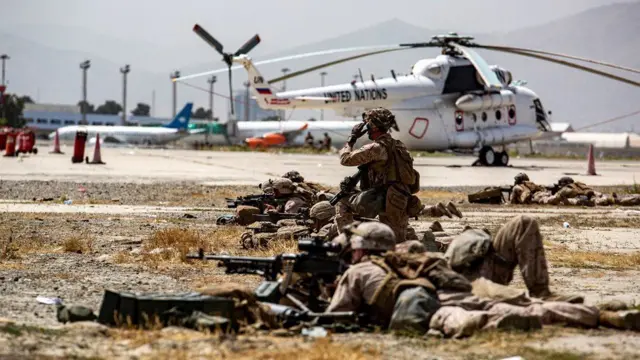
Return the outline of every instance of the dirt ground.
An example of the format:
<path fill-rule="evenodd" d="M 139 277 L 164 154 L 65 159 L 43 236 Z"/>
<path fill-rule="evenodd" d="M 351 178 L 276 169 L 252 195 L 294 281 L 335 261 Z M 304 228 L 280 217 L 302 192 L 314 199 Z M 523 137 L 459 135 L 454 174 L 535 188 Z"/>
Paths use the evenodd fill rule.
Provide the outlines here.
<path fill-rule="evenodd" d="M 314 341 L 300 335 L 256 333 L 222 337 L 174 327 L 148 331 L 107 328 L 96 323 L 59 324 L 54 306 L 39 303 L 35 297 L 60 297 L 65 304 L 84 305 L 98 312 L 105 289 L 139 292 L 183 292 L 226 282 L 234 282 L 255 286 L 262 280 L 256 275 L 226 275 L 213 263 L 183 261 L 184 254 L 204 246 L 208 251 L 263 256 L 295 249 L 295 243 L 285 242 L 266 250 L 247 251 L 239 248 L 239 235 L 245 230 L 240 227 L 217 227 L 214 220 L 223 212 L 224 197 L 258 192 L 254 187 L 210 187 L 188 183 L 146 184 L 84 184 L 57 182 L 0 182 L 0 204 L 4 210 L 0 215 L 0 358 L 235 358 L 268 359 L 296 357 L 300 359 L 364 359 L 371 358 L 416 359 L 493 359 L 519 355 L 526 359 L 640 358 L 640 333 L 602 329 L 590 330 L 551 326 L 532 333 L 486 332 L 461 341 L 377 333 L 335 334 Z M 640 208 L 572 208 L 478 205 L 464 203 L 468 189 L 425 189 L 420 195 L 426 203 L 453 200 L 463 212 L 464 218 L 420 219 L 411 223 L 420 234 L 435 220 L 441 221 L 445 232 L 435 234 L 440 237 L 456 235 L 467 225 L 487 228 L 493 233 L 507 220 L 519 214 L 529 214 L 539 219 L 549 261 L 553 288 L 563 292 L 584 294 L 589 304 L 617 298 L 636 304 L 640 303 Z M 516 271 L 515 287 L 525 287 Z M 70 206 L 62 203 L 69 199 L 73 201 Z M 132 205 L 141 207 L 135 211 L 130 211 Z"/>

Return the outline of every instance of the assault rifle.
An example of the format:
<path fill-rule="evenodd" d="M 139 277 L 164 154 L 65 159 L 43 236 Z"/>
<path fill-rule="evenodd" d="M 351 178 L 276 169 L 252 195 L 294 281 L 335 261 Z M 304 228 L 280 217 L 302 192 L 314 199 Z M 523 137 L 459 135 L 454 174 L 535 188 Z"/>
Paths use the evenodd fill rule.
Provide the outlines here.
<path fill-rule="evenodd" d="M 362 177 L 366 172 L 368 168 L 368 164 L 364 164 L 359 166 L 358 167 L 358 171 L 354 175 L 345 178 L 341 184 L 341 189 L 330 201 L 330 205 L 334 206 L 343 198 L 349 195 L 355 188 Z M 342 186 L 343 182 L 346 185 Z"/>
<path fill-rule="evenodd" d="M 273 194 L 253 194 L 255 195 L 240 196 L 235 199 L 226 198 L 227 206 L 229 208 L 236 208 L 240 205 L 252 206 L 258 208 L 260 212 L 264 212 L 266 205 L 277 206 L 278 201 Z"/>
<path fill-rule="evenodd" d="M 256 291 L 257 298 L 262 301 L 278 303 L 283 296 L 304 311 L 315 311 L 322 312 L 328 304 L 327 300 L 320 298 L 320 294 L 327 298 L 327 294 L 322 294 L 326 284 L 331 284 L 348 268 L 348 264 L 340 258 L 339 254 L 342 250 L 342 246 L 324 241 L 320 238 L 314 237 L 305 237 L 298 241 L 299 254 L 282 254 L 271 257 L 248 257 L 221 255 L 206 255 L 201 248 L 197 255 L 187 255 L 187 259 L 214 260 L 219 261 L 219 266 L 226 267 L 226 274 L 255 274 L 263 276 L 267 280 L 260 284 Z M 293 273 L 298 274 L 304 284 L 291 284 Z M 298 298 L 306 299 L 308 306 Z M 279 274 L 283 274 L 283 278 L 277 279 Z"/>

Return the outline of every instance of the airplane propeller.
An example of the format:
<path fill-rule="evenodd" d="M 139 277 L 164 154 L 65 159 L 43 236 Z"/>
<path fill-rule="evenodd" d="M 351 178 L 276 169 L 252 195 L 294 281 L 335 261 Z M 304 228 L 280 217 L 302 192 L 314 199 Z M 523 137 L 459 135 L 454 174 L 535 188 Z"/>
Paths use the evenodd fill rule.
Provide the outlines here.
<path fill-rule="evenodd" d="M 194 24 L 193 31 L 203 39 L 208 44 L 214 48 L 217 52 L 223 56 L 223 60 L 228 66 L 229 87 L 230 105 L 231 114 L 233 115 L 234 111 L 232 87 L 232 66 L 234 57 L 242 54 L 246 54 L 259 44 L 261 40 L 258 34 L 255 35 L 246 42 L 234 53 L 225 53 L 223 50 L 223 45 L 219 42 L 198 24 Z"/>

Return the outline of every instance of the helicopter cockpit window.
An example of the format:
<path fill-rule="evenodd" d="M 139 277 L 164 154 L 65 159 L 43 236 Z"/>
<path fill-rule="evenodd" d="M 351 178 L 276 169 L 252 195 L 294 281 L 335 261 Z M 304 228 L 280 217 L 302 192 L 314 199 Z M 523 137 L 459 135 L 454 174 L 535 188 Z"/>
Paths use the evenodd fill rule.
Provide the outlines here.
<path fill-rule="evenodd" d="M 484 90 L 484 85 L 478 81 L 477 71 L 473 65 L 466 65 L 462 66 L 456 66 L 450 67 L 445 83 L 443 91 L 444 94 L 466 92 Z"/>

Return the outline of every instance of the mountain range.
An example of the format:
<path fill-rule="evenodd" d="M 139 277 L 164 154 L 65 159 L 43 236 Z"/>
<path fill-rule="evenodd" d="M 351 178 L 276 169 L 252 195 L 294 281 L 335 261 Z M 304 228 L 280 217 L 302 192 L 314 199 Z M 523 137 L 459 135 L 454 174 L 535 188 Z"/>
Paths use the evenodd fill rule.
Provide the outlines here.
<path fill-rule="evenodd" d="M 152 104 L 152 92 L 155 92 L 155 116 L 168 116 L 171 111 L 171 91 L 170 72 L 178 68 L 183 75 L 224 67 L 219 55 L 194 34 L 182 44 L 162 45 L 117 38 L 60 26 L 38 26 L 25 29 L 7 29 L 0 26 L 0 52 L 9 54 L 11 58 L 7 63 L 8 91 L 29 95 L 38 102 L 75 104 L 81 97 L 81 71 L 78 63 L 89 58 L 92 63 L 88 73 L 88 101 L 98 105 L 108 99 L 121 100 L 122 79 L 118 69 L 126 63 L 132 64 L 128 82 L 128 109 L 132 109 L 138 101 Z M 640 69 L 640 1 L 598 7 L 547 23 L 504 33 L 462 34 L 474 36 L 476 42 L 483 44 L 516 46 L 558 52 L 595 59 Z M 570 122 L 576 128 L 638 110 L 639 88 L 559 65 L 510 54 L 478 50 L 488 63 L 497 64 L 510 70 L 516 79 L 527 80 L 530 88 L 537 92 L 546 108 L 553 111 L 553 121 Z M 428 29 L 393 19 L 333 38 L 275 53 L 266 38 L 250 55 L 257 60 L 325 49 L 422 41 L 427 41 L 434 35 L 457 30 L 452 22 L 452 29 Z M 418 59 L 437 56 L 439 49 L 417 49 L 370 57 L 327 68 L 326 85 L 349 82 L 360 69 L 365 78 L 389 76 L 391 68 L 397 73 L 406 73 Z M 282 68 L 287 67 L 294 71 L 349 55 L 341 54 L 259 66 L 266 79 L 280 76 Z M 195 106 L 208 106 L 208 93 L 183 85 L 178 85 L 178 102 L 194 101 Z M 319 71 L 286 81 L 287 89 L 320 86 Z M 591 131 L 629 131 L 640 118 L 636 116 L 591 129 Z M 215 115 L 226 119 L 228 98 L 215 97 Z M 227 74 L 219 74 L 215 92 L 228 96 Z M 240 70 L 234 72 L 234 89 L 240 89 L 247 75 Z M 294 111 L 289 117 L 299 119 L 318 115 L 318 111 Z M 640 81 L 640 76 L 604 68 L 600 69 Z M 192 85 L 207 88 L 206 77 L 187 81 Z M 46 45 L 37 36 L 45 32 L 49 41 Z M 334 118 L 329 111 L 324 118 Z M 229 34 L 212 34 L 223 38 Z"/>

